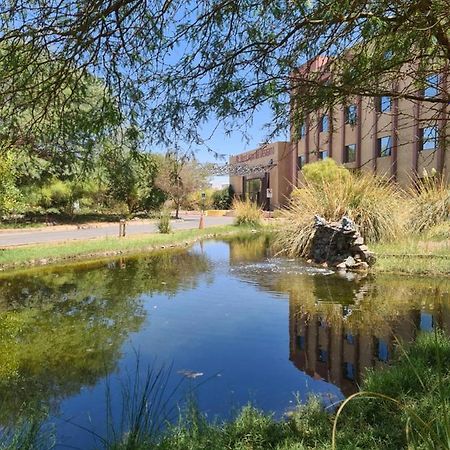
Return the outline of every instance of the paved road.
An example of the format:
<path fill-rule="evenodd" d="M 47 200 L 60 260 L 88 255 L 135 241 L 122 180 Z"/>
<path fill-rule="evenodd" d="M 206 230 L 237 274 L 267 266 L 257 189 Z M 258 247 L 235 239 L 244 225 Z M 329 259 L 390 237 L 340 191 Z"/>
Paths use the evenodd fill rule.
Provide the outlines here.
<path fill-rule="evenodd" d="M 24 245 L 29 244 L 52 242 L 58 242 L 70 240 L 90 239 L 95 238 L 118 235 L 118 224 L 111 224 L 96 228 L 74 229 L 58 229 L 58 227 L 33 230 L 4 232 L 0 232 L 0 247 Z M 135 235 L 139 234 L 152 233 L 156 231 L 156 223 L 141 223 L 132 221 L 127 223 L 126 231 L 128 235 Z M 178 221 L 172 221 L 172 225 L 173 229 L 191 229 L 198 228 L 199 222 L 199 216 L 186 216 Z M 233 217 L 205 217 L 205 227 L 231 224 L 233 221 Z"/>

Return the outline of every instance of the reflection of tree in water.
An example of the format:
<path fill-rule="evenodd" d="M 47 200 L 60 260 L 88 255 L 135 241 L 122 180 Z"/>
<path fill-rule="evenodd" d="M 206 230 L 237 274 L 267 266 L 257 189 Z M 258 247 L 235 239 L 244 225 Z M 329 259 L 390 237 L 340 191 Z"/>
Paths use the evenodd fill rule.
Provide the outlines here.
<path fill-rule="evenodd" d="M 244 262 L 259 261 L 270 254 L 270 234 L 265 234 L 255 233 L 255 234 L 243 237 L 233 237 L 228 239 L 230 247 L 230 264 L 232 265 Z"/>
<path fill-rule="evenodd" d="M 173 294 L 180 289 L 187 289 L 194 286 L 199 275 L 207 270 L 209 265 L 205 257 L 181 251 L 169 251 L 142 259 L 133 259 L 93 265 L 85 265 L 32 271 L 17 275 L 3 276 L 0 280 L 0 334 L 0 423 L 5 423 L 26 412 L 27 407 L 50 408 L 54 413 L 63 398 L 76 393 L 84 386 L 93 386 L 102 377 L 113 370 L 121 355 L 121 347 L 128 334 L 139 329 L 145 318 L 141 294 L 166 293 Z"/>

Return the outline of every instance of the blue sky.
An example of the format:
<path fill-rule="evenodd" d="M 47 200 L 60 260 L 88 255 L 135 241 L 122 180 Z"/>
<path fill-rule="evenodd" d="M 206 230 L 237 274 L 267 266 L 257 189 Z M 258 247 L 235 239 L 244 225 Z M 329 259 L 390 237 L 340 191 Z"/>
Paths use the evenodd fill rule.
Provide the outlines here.
<path fill-rule="evenodd" d="M 246 130 L 246 137 L 241 130 L 237 129 L 229 134 L 225 133 L 224 127 L 218 126 L 210 140 L 207 141 L 208 146 L 217 153 L 225 155 L 228 161 L 228 156 L 237 154 L 257 148 L 261 142 L 264 142 L 267 136 L 267 130 L 263 126 L 271 121 L 272 114 L 268 106 L 263 106 L 253 117 L 253 123 Z M 199 148 L 197 156 L 200 162 L 225 162 L 225 160 L 217 160 L 214 155 L 205 148 Z M 224 184 L 228 184 L 229 176 L 219 177 L 215 176 L 211 181 L 214 187 L 219 187 Z M 205 134 L 209 134 L 211 129 L 212 131 L 217 124 L 212 121 L 203 127 Z M 277 136 L 274 140 L 288 140 L 288 135 L 286 130 L 286 134 Z"/>

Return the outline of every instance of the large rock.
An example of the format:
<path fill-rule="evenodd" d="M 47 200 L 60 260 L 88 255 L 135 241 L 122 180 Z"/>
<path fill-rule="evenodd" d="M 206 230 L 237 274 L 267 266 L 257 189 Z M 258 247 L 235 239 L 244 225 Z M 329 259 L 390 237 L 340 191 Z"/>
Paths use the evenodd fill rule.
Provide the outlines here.
<path fill-rule="evenodd" d="M 319 216 L 315 216 L 315 232 L 310 251 L 310 257 L 315 263 L 322 264 L 326 263 L 329 266 L 333 266 L 342 270 L 344 267 L 348 270 L 365 270 L 375 262 L 375 256 L 364 243 L 364 240 L 353 221 L 345 216 L 338 222 L 328 222 L 323 218 Z"/>

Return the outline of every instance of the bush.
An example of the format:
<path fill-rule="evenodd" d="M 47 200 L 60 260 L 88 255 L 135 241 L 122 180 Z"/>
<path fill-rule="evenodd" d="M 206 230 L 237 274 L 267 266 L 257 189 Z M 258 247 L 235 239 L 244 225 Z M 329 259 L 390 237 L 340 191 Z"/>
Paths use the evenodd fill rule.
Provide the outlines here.
<path fill-rule="evenodd" d="M 170 219 L 171 221 L 171 215 L 169 210 L 165 209 L 161 211 L 161 212 L 157 226 L 160 233 L 165 234 L 169 234 L 171 231 L 171 224 Z"/>
<path fill-rule="evenodd" d="M 347 171 L 339 171 L 339 176 L 324 177 L 319 181 L 320 177 L 314 176 L 311 181 L 308 175 L 303 185 L 293 191 L 289 207 L 281 214 L 284 218 L 282 232 L 278 233 L 277 244 L 282 250 L 291 255 L 304 257 L 308 255 L 311 241 L 314 235 L 314 218 L 316 214 L 330 221 L 340 220 L 344 215 L 352 219 L 357 225 L 362 235 L 368 242 L 389 241 L 397 237 L 403 231 L 405 204 L 401 190 L 395 185 L 386 180 L 367 173 L 353 174 Z"/>
<path fill-rule="evenodd" d="M 261 226 L 262 216 L 262 210 L 258 207 L 256 203 L 252 202 L 248 199 L 243 201 L 236 198 L 233 203 L 232 207 L 235 212 L 235 221 L 236 225 L 242 225 Z"/>
<path fill-rule="evenodd" d="M 449 219 L 450 209 L 450 190 L 446 182 L 443 178 L 434 176 L 426 176 L 415 184 L 415 190 L 411 190 L 412 198 L 412 209 L 408 228 L 413 231 L 419 233 L 427 230 L 437 225 L 445 223 Z"/>
<path fill-rule="evenodd" d="M 234 191 L 231 185 L 220 190 L 215 191 L 212 196 L 213 204 L 213 209 L 223 210 L 227 210 L 231 207 L 233 200 L 234 195 Z"/>
<path fill-rule="evenodd" d="M 316 183 L 320 184 L 324 182 L 333 182 L 337 181 L 341 179 L 347 179 L 351 177 L 351 173 L 343 166 L 338 165 L 332 158 L 327 158 L 324 160 L 312 163 L 306 164 L 302 170 L 303 175 L 306 181 L 310 183 Z"/>

